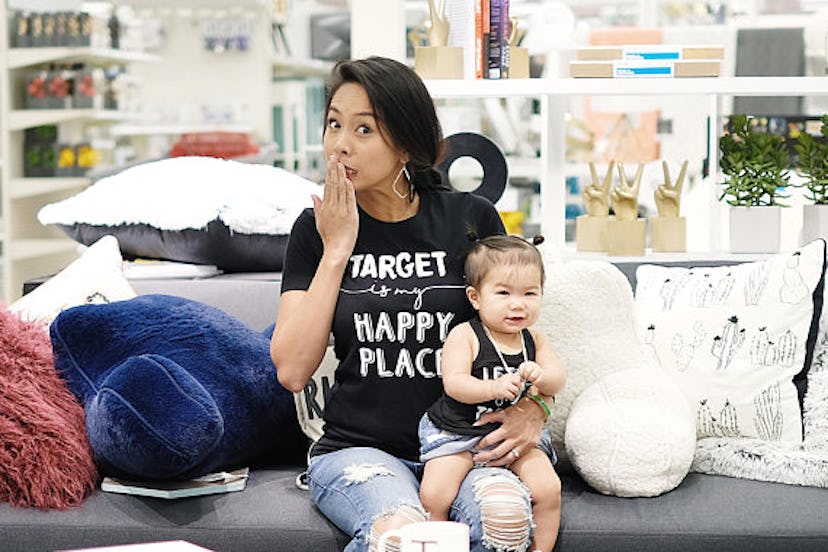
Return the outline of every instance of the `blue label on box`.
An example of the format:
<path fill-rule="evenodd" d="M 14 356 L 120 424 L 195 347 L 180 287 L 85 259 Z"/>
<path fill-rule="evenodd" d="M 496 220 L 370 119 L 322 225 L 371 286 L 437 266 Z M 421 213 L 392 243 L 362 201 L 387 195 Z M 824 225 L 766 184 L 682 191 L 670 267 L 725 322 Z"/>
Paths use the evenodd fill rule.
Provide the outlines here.
<path fill-rule="evenodd" d="M 675 60 L 680 59 L 680 55 L 678 51 L 666 52 L 657 52 L 636 51 L 630 52 L 625 55 L 625 59 L 637 59 L 660 60 Z"/>
<path fill-rule="evenodd" d="M 673 70 L 672 66 L 655 66 L 633 67 L 627 66 L 625 67 L 616 67 L 614 70 L 614 76 L 617 77 L 653 76 L 666 76 L 668 77 L 673 75 Z"/>

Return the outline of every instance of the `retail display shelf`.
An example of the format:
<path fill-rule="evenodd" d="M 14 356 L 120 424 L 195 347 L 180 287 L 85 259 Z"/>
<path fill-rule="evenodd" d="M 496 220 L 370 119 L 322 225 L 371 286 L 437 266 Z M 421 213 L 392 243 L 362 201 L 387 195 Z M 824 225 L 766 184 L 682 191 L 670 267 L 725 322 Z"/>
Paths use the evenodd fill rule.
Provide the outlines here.
<path fill-rule="evenodd" d="M 8 244 L 10 250 L 9 253 L 13 261 L 23 261 L 56 255 L 62 255 L 76 253 L 79 244 L 69 239 L 57 238 L 23 239 L 18 238 Z"/>
<path fill-rule="evenodd" d="M 117 49 L 80 46 L 9 48 L 10 9 L 0 9 L 0 156 L 4 161 L 2 185 L 0 189 L 4 219 L 2 223 L 2 280 L 0 284 L 0 300 L 12 301 L 21 294 L 23 282 L 32 277 L 56 272 L 77 257 L 77 243 L 61 236 L 55 229 L 42 226 L 37 221 L 37 212 L 42 205 L 80 191 L 91 181 L 87 178 L 45 177 L 25 178 L 25 130 L 46 125 L 58 125 L 60 140 L 73 144 L 95 141 L 94 147 L 100 146 L 106 138 L 102 131 L 85 127 L 133 123 L 141 114 L 119 110 L 80 108 L 27 108 L 25 83 L 31 71 L 46 71 L 52 66 L 73 65 L 79 62 L 94 69 L 161 61 L 161 57 L 151 53 Z M 119 80 L 118 86 L 127 84 Z"/>
<path fill-rule="evenodd" d="M 176 135 L 188 133 L 207 132 L 227 132 L 248 133 L 253 130 L 251 125 L 235 124 L 220 124 L 194 123 L 192 124 L 160 124 L 154 125 L 126 124 L 114 125 L 110 127 L 110 133 L 114 136 L 141 136 L 164 135 Z"/>
<path fill-rule="evenodd" d="M 58 124 L 73 121 L 121 121 L 136 118 L 135 114 L 121 111 L 88 109 L 20 109 L 9 112 L 9 131 L 18 131 L 28 128 L 50 124 Z"/>
<path fill-rule="evenodd" d="M 333 66 L 333 62 L 309 58 L 294 58 L 274 57 L 273 62 L 274 73 L 277 78 L 282 74 L 286 74 L 290 78 L 294 78 L 304 76 L 313 76 L 328 77 Z"/>
<path fill-rule="evenodd" d="M 440 98 L 527 96 L 613 95 L 687 95 L 704 94 L 749 96 L 753 95 L 794 96 L 828 93 L 828 76 L 812 77 L 727 77 L 681 78 L 569 78 L 478 80 L 427 80 L 426 84 L 433 97 Z"/>
<path fill-rule="evenodd" d="M 85 187 L 90 182 L 89 178 L 83 177 L 40 177 L 38 178 L 17 178 L 11 179 L 8 183 L 10 188 L 9 193 L 9 197 L 13 199 L 19 199 L 57 192 L 74 190 Z"/>
<path fill-rule="evenodd" d="M 9 69 L 18 69 L 45 63 L 58 62 L 70 63 L 75 62 L 83 62 L 95 64 L 145 62 L 153 62 L 159 60 L 159 57 L 149 53 L 86 47 L 44 47 L 42 48 L 13 48 L 8 50 L 6 56 L 6 64 Z"/>
<path fill-rule="evenodd" d="M 643 257 L 614 256 L 601 252 L 591 252 L 577 251 L 574 245 L 568 245 L 560 252 L 560 257 L 564 260 L 601 260 L 616 263 L 651 263 L 655 264 L 676 262 L 689 263 L 738 262 L 749 262 L 764 259 L 774 255 L 771 253 L 734 253 L 727 251 L 689 252 L 655 252 L 648 248 Z"/>
<path fill-rule="evenodd" d="M 828 96 L 828 76 L 810 77 L 722 77 L 700 78 L 560 78 L 488 80 L 429 80 L 425 83 L 434 99 L 531 97 L 539 99 L 540 111 L 540 164 L 537 176 L 541 190 L 541 233 L 556 247 L 565 247 L 566 168 L 566 119 L 570 98 L 574 96 L 676 96 L 699 95 L 708 97 L 708 118 L 716 121 L 722 113 L 722 98 L 728 96 Z M 713 216 L 709 230 L 709 251 L 719 251 L 722 233 L 717 216 Z M 718 127 L 712 124 L 708 129 L 708 158 L 715 158 L 717 154 Z M 719 213 L 724 207 L 718 200 L 715 187 L 710 185 L 708 201 L 711 213 Z M 710 181 L 718 181 L 718 166 L 713 166 Z"/>

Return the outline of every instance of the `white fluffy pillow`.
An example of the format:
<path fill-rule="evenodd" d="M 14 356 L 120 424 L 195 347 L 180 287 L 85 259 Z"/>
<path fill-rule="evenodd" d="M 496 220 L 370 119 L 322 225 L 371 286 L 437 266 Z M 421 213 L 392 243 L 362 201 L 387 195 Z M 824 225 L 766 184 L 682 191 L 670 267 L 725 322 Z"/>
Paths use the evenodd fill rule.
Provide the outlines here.
<path fill-rule="evenodd" d="M 123 274 L 123 263 L 117 239 L 112 236 L 105 236 L 87 248 L 82 255 L 57 274 L 26 295 L 9 305 L 9 310 L 16 313 L 23 319 L 29 321 L 38 321 L 47 327 L 61 311 L 74 306 L 91 303 L 106 303 L 133 298 L 137 294 Z"/>
<path fill-rule="evenodd" d="M 80 221 L 90 225 L 109 226 L 144 224 L 164 230 L 201 229 L 216 218 L 226 224 L 230 231 L 245 234 L 262 234 L 283 235 L 288 233 L 301 210 L 312 205 L 309 194 L 322 191 L 317 184 L 280 168 L 263 165 L 256 165 L 215 158 L 192 156 L 166 159 L 134 166 L 122 172 L 102 179 L 73 197 L 43 207 L 37 215 L 42 224 L 72 225 Z"/>
<path fill-rule="evenodd" d="M 693 415 L 681 391 L 668 378 L 651 368 L 618 371 L 605 375 L 581 393 L 573 405 L 566 426 L 566 450 L 573 464 L 586 482 L 601 493 L 618 496 L 633 497 L 655 496 L 673 489 L 684 479 L 693 460 L 696 441 Z"/>
<path fill-rule="evenodd" d="M 102 179 L 73 197 L 42 207 L 37 216 L 43 225 L 55 224 L 78 242 L 89 245 L 104 235 L 111 234 L 118 238 L 122 254 L 129 258 L 152 258 L 215 266 L 227 272 L 278 271 L 282 270 L 287 239 L 294 222 L 303 209 L 312 205 L 311 194 L 322 194 L 319 185 L 280 168 L 207 157 L 178 157 L 138 165 Z"/>
<path fill-rule="evenodd" d="M 542 310 L 537 326 L 549 338 L 567 373 L 567 383 L 557 397 L 547 424 L 557 451 L 563 451 L 565 425 L 574 401 L 586 388 L 606 374 L 652 364 L 645 355 L 635 329 L 633 317 L 633 299 L 631 287 L 626 277 L 612 264 L 602 261 L 581 261 L 553 262 L 544 250 L 546 277 Z"/>

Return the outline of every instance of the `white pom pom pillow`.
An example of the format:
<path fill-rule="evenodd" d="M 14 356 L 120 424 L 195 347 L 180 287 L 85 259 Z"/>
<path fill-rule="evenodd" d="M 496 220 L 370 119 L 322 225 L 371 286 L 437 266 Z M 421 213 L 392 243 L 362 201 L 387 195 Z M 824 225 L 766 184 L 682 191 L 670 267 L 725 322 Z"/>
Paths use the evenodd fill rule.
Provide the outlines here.
<path fill-rule="evenodd" d="M 549 338 L 567 373 L 566 385 L 556 398 L 556 402 L 547 423 L 556 450 L 563 451 L 565 425 L 574 401 L 586 388 L 606 374 L 621 370 L 641 367 L 646 361 L 634 324 L 632 288 L 623 273 L 610 263 L 599 261 L 550 262 L 544 250 L 546 277 L 542 311 L 536 327 Z"/>
<path fill-rule="evenodd" d="M 696 444 L 695 423 L 691 410 L 680 389 L 665 376 L 651 369 L 629 369 L 605 375 L 582 392 L 575 401 L 567 421 L 565 435 L 567 454 L 578 472 L 589 485 L 603 494 L 627 497 L 656 496 L 673 489 L 684 479 L 692 464 Z"/>

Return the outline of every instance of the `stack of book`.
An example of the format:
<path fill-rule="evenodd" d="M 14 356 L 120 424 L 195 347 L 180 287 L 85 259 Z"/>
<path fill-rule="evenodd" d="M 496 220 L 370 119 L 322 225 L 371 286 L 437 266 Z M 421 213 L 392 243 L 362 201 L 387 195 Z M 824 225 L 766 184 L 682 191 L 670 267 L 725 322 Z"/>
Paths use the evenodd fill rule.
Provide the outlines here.
<path fill-rule="evenodd" d="M 509 38 L 511 34 L 511 24 L 509 14 L 509 0 L 474 0 L 475 34 L 474 52 L 475 56 L 475 78 L 494 79 L 509 78 L 510 58 L 510 51 Z"/>
<path fill-rule="evenodd" d="M 130 481 L 106 476 L 101 483 L 101 490 L 107 492 L 166 499 L 173 499 L 239 491 L 244 490 L 249 476 L 249 468 L 243 468 L 228 472 L 215 472 L 191 480 L 181 481 Z"/>
<path fill-rule="evenodd" d="M 585 78 L 650 77 L 715 77 L 721 75 L 721 66 L 724 55 L 724 46 L 640 45 L 629 45 L 627 46 L 605 46 L 580 48 L 575 51 L 575 59 L 569 63 L 570 77 Z"/>
<path fill-rule="evenodd" d="M 510 77 L 521 78 L 528 77 L 528 54 L 525 49 L 514 46 L 519 41 L 515 21 L 510 18 L 510 0 L 444 0 L 445 15 L 448 26 L 446 45 L 416 46 L 415 51 L 415 69 L 422 78 L 503 79 Z M 510 38 L 513 42 L 514 49 L 510 48 Z M 517 51 L 517 59 L 512 55 Z"/>

